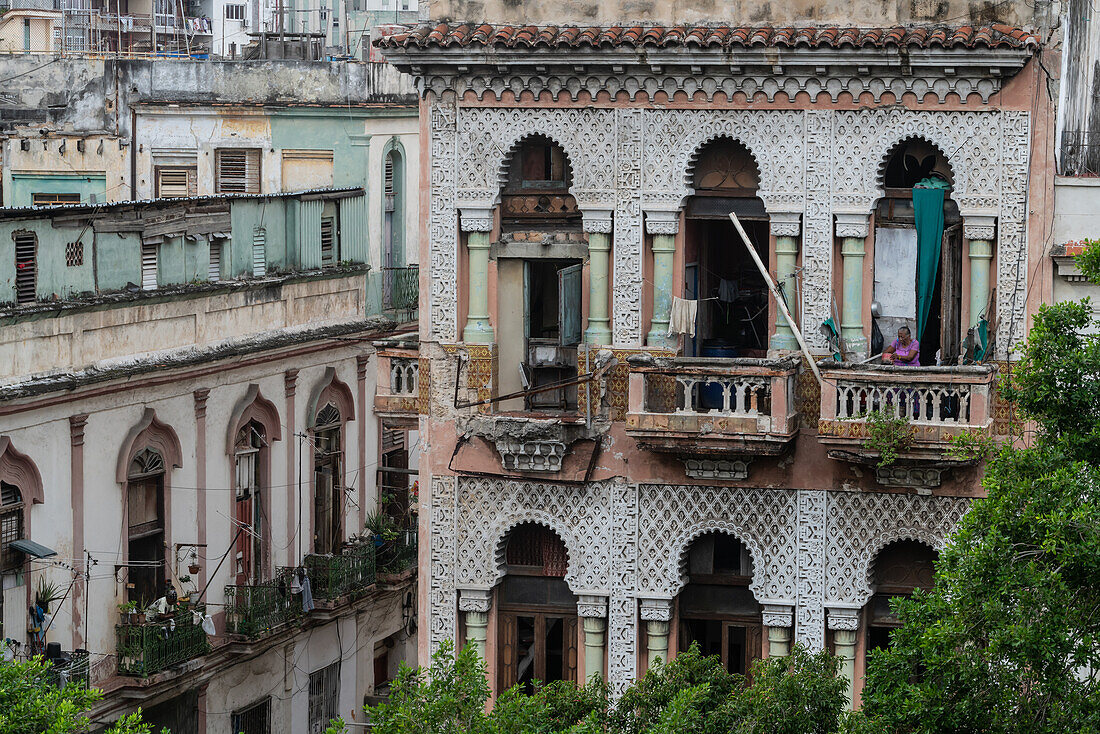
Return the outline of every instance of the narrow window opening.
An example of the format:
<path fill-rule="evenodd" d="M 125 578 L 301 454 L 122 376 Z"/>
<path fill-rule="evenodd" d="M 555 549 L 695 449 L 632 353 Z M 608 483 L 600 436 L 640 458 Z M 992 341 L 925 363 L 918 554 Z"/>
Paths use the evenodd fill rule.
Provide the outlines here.
<path fill-rule="evenodd" d="M 37 238 L 33 233 L 25 232 L 14 234 L 15 248 L 15 265 L 16 273 L 15 280 L 16 304 L 22 304 L 34 303 L 36 297 L 36 290 L 37 268 L 36 258 Z"/>

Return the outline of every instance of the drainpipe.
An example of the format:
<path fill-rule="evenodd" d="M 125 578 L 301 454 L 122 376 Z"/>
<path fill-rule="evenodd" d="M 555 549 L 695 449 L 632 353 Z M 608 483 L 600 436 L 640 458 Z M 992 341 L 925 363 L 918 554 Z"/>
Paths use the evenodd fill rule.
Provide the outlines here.
<path fill-rule="evenodd" d="M 136 158 L 137 152 L 136 136 L 137 130 L 137 119 L 136 110 L 131 106 L 130 164 L 130 200 L 137 200 L 136 190 L 137 174 L 137 162 Z"/>

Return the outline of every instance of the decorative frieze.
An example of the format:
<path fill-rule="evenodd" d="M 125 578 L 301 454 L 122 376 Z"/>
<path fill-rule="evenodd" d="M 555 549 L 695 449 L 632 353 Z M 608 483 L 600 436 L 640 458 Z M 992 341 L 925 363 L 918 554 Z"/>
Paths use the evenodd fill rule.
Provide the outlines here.
<path fill-rule="evenodd" d="M 500 438 L 495 443 L 496 448 L 501 457 L 502 467 L 506 470 L 528 472 L 557 472 L 561 470 L 566 450 L 566 443 L 558 441 L 517 440 L 510 438 Z"/>
<path fill-rule="evenodd" d="M 911 466 L 890 465 L 892 466 L 876 467 L 876 481 L 883 486 L 923 488 L 930 489 L 940 486 L 942 470 L 938 468 Z"/>
<path fill-rule="evenodd" d="M 746 461 L 738 460 L 694 458 L 684 459 L 686 476 L 696 479 L 742 480 L 748 478 L 749 472 L 749 466 Z"/>
<path fill-rule="evenodd" d="M 793 607 L 784 605 L 765 605 L 762 614 L 762 621 L 765 627 L 779 627 L 784 628 L 793 626 L 794 618 L 794 611 Z"/>
<path fill-rule="evenodd" d="M 644 598 L 640 600 L 639 613 L 642 621 L 654 621 L 669 622 L 672 618 L 673 605 L 671 599 L 654 599 Z"/>
<path fill-rule="evenodd" d="M 839 630 L 854 631 L 859 629 L 859 608 L 829 607 L 827 611 L 827 619 L 828 629 L 833 630 Z"/>
<path fill-rule="evenodd" d="M 578 596 L 577 611 L 578 616 L 584 618 L 606 618 L 608 614 L 608 600 L 607 596 L 582 594 Z"/>

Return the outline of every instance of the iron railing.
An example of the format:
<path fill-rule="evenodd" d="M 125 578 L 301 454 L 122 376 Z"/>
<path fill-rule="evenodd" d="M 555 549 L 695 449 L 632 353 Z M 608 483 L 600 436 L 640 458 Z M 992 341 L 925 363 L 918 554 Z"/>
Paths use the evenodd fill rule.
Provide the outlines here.
<path fill-rule="evenodd" d="M 62 688 L 71 683 L 79 684 L 85 687 L 89 686 L 90 662 L 90 656 L 87 650 L 78 650 L 65 654 L 62 658 L 50 660 L 51 666 L 46 672 L 46 677 L 48 682 L 58 688 Z"/>
<path fill-rule="evenodd" d="M 334 601 L 347 594 L 353 594 L 364 590 L 375 583 L 376 569 L 375 549 L 372 544 L 364 544 L 351 545 L 338 555 L 321 555 L 313 554 L 306 556 L 303 563 L 310 578 L 312 596 L 316 600 Z"/>
<path fill-rule="evenodd" d="M 378 572 L 388 574 L 397 574 L 417 565 L 418 541 L 417 529 L 403 530 L 397 540 L 385 542 L 376 549 Z"/>
<path fill-rule="evenodd" d="M 122 624 L 116 626 L 117 642 L 118 670 L 120 674 L 145 677 L 205 654 L 210 650 L 206 634 L 190 609 L 184 609 L 165 620 L 140 624 Z"/>
<path fill-rule="evenodd" d="M 383 297 L 382 301 L 383 309 L 389 311 L 413 311 L 418 308 L 419 290 L 419 274 L 417 264 L 406 267 L 386 267 L 382 269 L 383 283 Z"/>
<path fill-rule="evenodd" d="M 229 585 L 225 587 L 225 597 L 226 627 L 228 632 L 253 638 L 265 635 L 277 628 L 302 616 L 301 598 L 290 591 L 292 569 L 282 568 L 274 579 L 250 585 Z"/>
<path fill-rule="evenodd" d="M 1094 132 L 1087 130 L 1064 130 L 1062 134 L 1060 164 L 1060 174 L 1068 176 L 1093 176 L 1100 175 L 1100 132 Z"/>

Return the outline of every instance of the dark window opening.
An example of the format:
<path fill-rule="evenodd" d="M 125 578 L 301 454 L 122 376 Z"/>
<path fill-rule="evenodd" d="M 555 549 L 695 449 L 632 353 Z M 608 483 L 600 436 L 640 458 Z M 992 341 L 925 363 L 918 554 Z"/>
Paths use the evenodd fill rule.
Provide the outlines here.
<path fill-rule="evenodd" d="M 15 299 L 17 304 L 26 304 L 33 303 L 36 299 L 37 264 L 36 260 L 37 238 L 32 232 L 19 232 L 14 235 L 15 249 Z"/>
<path fill-rule="evenodd" d="M 22 539 L 24 534 L 24 506 L 22 496 L 19 490 L 16 486 L 0 481 L 0 573 L 17 570 L 23 563 L 23 554 L 10 548 L 12 542 Z"/>
<path fill-rule="evenodd" d="M 901 625 L 894 613 L 891 602 L 894 597 L 909 597 L 916 589 L 931 590 L 934 584 L 935 564 L 939 554 L 927 545 L 916 541 L 898 541 L 883 548 L 876 557 L 872 571 L 874 593 L 865 608 L 867 623 L 867 651 L 890 646 L 890 631 Z"/>
<path fill-rule="evenodd" d="M 332 719 L 339 714 L 339 680 L 340 664 L 338 660 L 331 665 L 311 673 L 309 677 L 309 734 L 323 734 Z"/>
<path fill-rule="evenodd" d="M 253 421 L 241 429 L 238 433 L 235 445 L 234 463 L 236 492 L 235 513 L 237 539 L 235 557 L 235 570 L 238 586 L 258 582 L 264 578 L 262 540 L 266 525 L 266 506 L 262 484 L 262 463 L 265 458 L 262 453 L 267 444 L 262 425 Z"/>
<path fill-rule="evenodd" d="M 128 567 L 127 601 L 137 601 L 143 608 L 165 593 L 165 562 L 164 481 L 165 467 L 161 455 L 151 449 L 145 449 L 138 453 L 129 468 L 127 486 L 128 547 Z"/>
<path fill-rule="evenodd" d="M 508 164 L 506 183 L 502 198 L 502 221 L 507 229 L 519 229 L 538 225 L 559 228 L 574 228 L 580 224 L 580 214 L 575 200 L 569 191 L 572 181 L 570 164 L 562 147 L 544 136 L 534 136 L 523 141 L 513 152 Z"/>
<path fill-rule="evenodd" d="M 330 402 L 318 413 L 314 435 L 314 463 L 315 517 L 314 552 L 320 554 L 338 554 L 343 541 L 342 535 L 344 506 L 344 489 L 342 485 L 342 418 L 338 409 Z"/>
<path fill-rule="evenodd" d="M 525 260 L 524 271 L 526 358 L 524 372 L 528 388 L 540 388 L 566 381 L 577 374 L 577 346 L 582 336 L 582 307 L 581 280 L 582 266 L 577 260 Z M 529 410 L 575 410 L 577 405 L 577 389 L 575 385 L 528 394 L 525 407 Z"/>
<path fill-rule="evenodd" d="M 271 734 L 271 699 L 268 697 L 232 714 L 232 734 Z"/>

